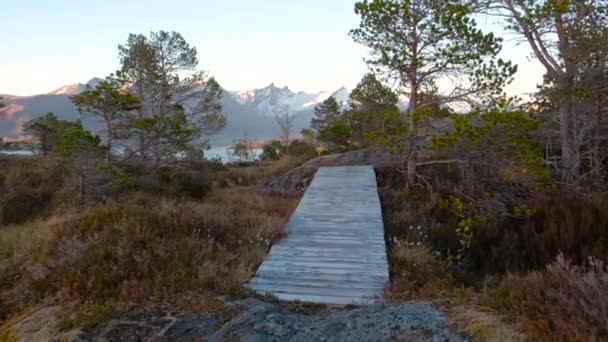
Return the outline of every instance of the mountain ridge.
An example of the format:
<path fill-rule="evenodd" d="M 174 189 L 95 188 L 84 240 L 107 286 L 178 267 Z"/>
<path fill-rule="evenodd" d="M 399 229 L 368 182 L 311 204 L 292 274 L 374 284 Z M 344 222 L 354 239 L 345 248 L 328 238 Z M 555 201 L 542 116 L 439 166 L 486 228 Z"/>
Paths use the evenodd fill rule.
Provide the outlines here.
<path fill-rule="evenodd" d="M 242 91 L 229 91 L 223 88 L 224 94 L 221 101 L 227 116 L 227 125 L 221 133 L 216 136 L 212 137 L 212 143 L 218 145 L 226 145 L 246 135 L 253 140 L 266 139 L 279 137 L 279 130 L 274 121 L 274 116 L 285 113 L 295 114 L 294 133 L 308 126 L 313 115 L 314 105 L 325 99 L 322 94 L 337 94 L 343 97 L 349 92 L 343 87 L 335 91 L 310 93 L 300 91 L 295 93 L 287 86 L 280 88 L 273 83 L 265 87 Z M 23 123 L 41 116 L 48 112 L 53 112 L 63 119 L 70 120 L 81 119 L 86 128 L 97 134 L 103 133 L 103 126 L 96 118 L 89 115 L 81 115 L 71 101 L 70 97 L 79 93 L 89 86 L 94 86 L 100 82 L 101 78 L 93 78 L 87 82 L 81 83 L 67 84 L 46 93 L 27 96 L 3 95 L 3 101 L 7 106 L 0 111 L 0 137 L 17 138 L 23 135 L 22 130 Z"/>
<path fill-rule="evenodd" d="M 224 94 L 221 101 L 227 118 L 227 125 L 222 132 L 212 138 L 212 143 L 218 145 L 226 145 L 246 135 L 251 139 L 258 140 L 275 138 L 280 135 L 279 130 L 274 120 L 276 116 L 288 113 L 295 115 L 294 134 L 304 128 L 308 127 L 313 116 L 315 106 L 333 95 L 343 107 L 347 107 L 350 91 L 345 87 L 334 90 L 309 93 L 301 91 L 294 92 L 287 86 L 277 87 L 273 82 L 264 87 L 246 90 L 229 91 L 223 88 Z M 0 137 L 16 138 L 22 135 L 21 128 L 24 122 L 41 116 L 48 112 L 53 112 L 63 119 L 70 120 L 82 119 L 85 126 L 94 133 L 99 134 L 103 133 L 103 126 L 95 117 L 80 114 L 71 101 L 70 97 L 84 90 L 88 86 L 95 86 L 103 79 L 93 78 L 85 83 L 68 84 L 47 93 L 27 96 L 2 95 L 7 106 L 0 111 Z M 10 113 L 1 113 L 10 109 Z"/>

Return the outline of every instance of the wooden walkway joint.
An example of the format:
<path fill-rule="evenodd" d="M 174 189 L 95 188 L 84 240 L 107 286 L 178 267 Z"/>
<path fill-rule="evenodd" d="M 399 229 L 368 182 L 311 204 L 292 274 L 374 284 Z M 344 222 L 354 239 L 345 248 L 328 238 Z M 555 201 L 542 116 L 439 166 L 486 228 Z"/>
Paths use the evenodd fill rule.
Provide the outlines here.
<path fill-rule="evenodd" d="M 257 292 L 271 294 L 282 300 L 293 300 L 306 302 L 343 305 L 348 304 L 367 304 L 381 299 L 389 279 L 381 209 L 377 189 L 375 173 L 371 166 L 348 166 L 346 167 L 323 167 L 319 169 L 296 210 L 285 228 L 286 236 L 272 247 L 267 257 L 247 286 Z"/>

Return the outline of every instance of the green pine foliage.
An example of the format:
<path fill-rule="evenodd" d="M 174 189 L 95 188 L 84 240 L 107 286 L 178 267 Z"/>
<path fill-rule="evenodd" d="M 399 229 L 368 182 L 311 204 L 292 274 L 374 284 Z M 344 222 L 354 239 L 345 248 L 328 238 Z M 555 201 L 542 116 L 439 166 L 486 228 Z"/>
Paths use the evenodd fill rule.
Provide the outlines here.
<path fill-rule="evenodd" d="M 396 93 L 379 81 L 373 73 L 367 73 L 350 94 L 349 108 L 346 113 L 347 121 L 354 138 L 361 144 L 368 143 L 364 136 L 372 131 L 381 130 L 386 127 L 386 116 L 387 112 L 398 110 L 397 105 L 398 101 L 398 97 Z"/>
<path fill-rule="evenodd" d="M 53 113 L 48 113 L 43 116 L 25 123 L 23 131 L 35 137 L 38 142 L 38 149 L 41 155 L 49 155 L 55 153 L 68 157 L 80 152 L 90 152 L 97 153 L 104 152 L 107 148 L 101 145 L 101 139 L 84 128 L 80 120 L 74 121 L 69 121 L 60 119 Z"/>

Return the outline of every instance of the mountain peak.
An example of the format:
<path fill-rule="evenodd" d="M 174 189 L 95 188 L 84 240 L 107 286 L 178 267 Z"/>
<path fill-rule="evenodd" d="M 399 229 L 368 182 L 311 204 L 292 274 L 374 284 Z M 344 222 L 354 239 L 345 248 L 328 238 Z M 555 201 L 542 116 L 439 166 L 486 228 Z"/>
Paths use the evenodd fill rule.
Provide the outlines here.
<path fill-rule="evenodd" d="M 95 77 L 91 79 L 86 83 L 87 86 L 94 87 L 98 85 L 99 83 L 103 81 L 103 79 L 96 77 Z"/>
<path fill-rule="evenodd" d="M 46 94 L 49 95 L 74 95 L 78 93 L 83 90 L 84 86 L 84 85 L 80 83 L 75 83 L 77 84 L 71 84 L 65 85 Z"/>
<path fill-rule="evenodd" d="M 65 85 L 46 94 L 47 95 L 75 95 L 86 89 L 87 86 L 94 87 L 98 85 L 103 79 L 95 77 L 91 79 L 86 83 L 79 83 L 69 84 Z"/>

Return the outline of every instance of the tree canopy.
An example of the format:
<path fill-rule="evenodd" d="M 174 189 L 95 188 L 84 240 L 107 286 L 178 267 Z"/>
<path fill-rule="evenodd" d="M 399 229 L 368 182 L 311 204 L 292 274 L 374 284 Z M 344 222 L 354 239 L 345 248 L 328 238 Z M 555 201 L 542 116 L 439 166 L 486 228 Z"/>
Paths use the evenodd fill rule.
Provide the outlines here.
<path fill-rule="evenodd" d="M 72 97 L 72 101 L 79 111 L 99 117 L 103 122 L 105 126 L 106 140 L 108 150 L 106 158 L 109 162 L 112 154 L 113 142 L 114 139 L 124 137 L 124 132 L 126 125 L 126 121 L 132 111 L 140 108 L 140 100 L 130 92 L 121 89 L 120 84 L 110 79 L 101 82 L 93 88 L 88 88 L 76 95 Z"/>
<path fill-rule="evenodd" d="M 101 146 L 101 139 L 84 128 L 80 120 L 74 121 L 69 121 L 60 119 L 53 113 L 49 113 L 38 118 L 29 121 L 24 124 L 24 132 L 33 136 L 37 141 L 40 154 L 45 155 L 56 153 L 63 156 L 71 156 L 79 152 L 101 152 L 105 150 L 105 147 Z"/>
<path fill-rule="evenodd" d="M 225 126 L 226 120 L 220 101 L 222 94 L 221 88 L 214 78 L 207 78 L 203 72 L 197 70 L 198 64 L 197 50 L 189 45 L 180 33 L 160 31 L 153 32 L 148 36 L 131 34 L 125 45 L 119 45 L 119 53 L 121 68 L 114 76 L 123 87 L 128 87 L 141 104 L 128 123 L 130 136 L 136 138 L 131 147 L 145 160 L 151 160 L 157 164 L 161 159 L 174 157 L 178 153 L 205 144 L 209 136 L 218 132 Z"/>
<path fill-rule="evenodd" d="M 365 0 L 355 3 L 355 11 L 361 18 L 359 27 L 350 32 L 353 39 L 369 48 L 371 56 L 368 61 L 371 68 L 389 80 L 394 80 L 398 86 L 399 94 L 407 97 L 409 102 L 406 116 L 393 116 L 396 135 L 389 137 L 378 132 L 379 141 L 388 142 L 403 149 L 398 155 L 403 156 L 410 184 L 415 181 L 418 151 L 427 134 L 424 117 L 430 113 L 428 107 L 446 104 L 457 106 L 475 106 L 483 101 L 486 106 L 495 98 L 502 95 L 502 88 L 516 71 L 516 66 L 497 58 L 503 40 L 490 33 L 485 33 L 480 30 L 472 16 L 471 2 L 456 0 L 441 1 L 427 0 Z M 438 81 L 449 80 L 452 88 L 438 96 L 424 96 L 438 93 Z"/>

